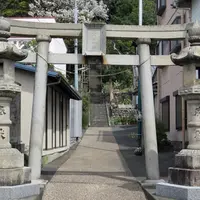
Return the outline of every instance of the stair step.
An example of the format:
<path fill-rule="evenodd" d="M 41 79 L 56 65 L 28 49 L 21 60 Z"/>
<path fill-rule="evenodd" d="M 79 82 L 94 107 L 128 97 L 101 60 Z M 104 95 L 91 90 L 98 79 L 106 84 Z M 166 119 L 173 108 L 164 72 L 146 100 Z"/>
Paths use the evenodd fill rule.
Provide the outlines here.
<path fill-rule="evenodd" d="M 91 121 L 92 119 L 91 123 L 91 127 L 108 127 L 108 123 L 106 107 L 105 104 L 100 101 L 102 99 L 100 98 L 96 96 L 95 95 L 95 100 L 99 101 L 97 102 L 99 103 L 94 103 L 94 101 L 91 101 L 92 102 L 91 107 L 91 117 L 92 115 Z M 94 100 L 94 96 L 93 99 Z"/>

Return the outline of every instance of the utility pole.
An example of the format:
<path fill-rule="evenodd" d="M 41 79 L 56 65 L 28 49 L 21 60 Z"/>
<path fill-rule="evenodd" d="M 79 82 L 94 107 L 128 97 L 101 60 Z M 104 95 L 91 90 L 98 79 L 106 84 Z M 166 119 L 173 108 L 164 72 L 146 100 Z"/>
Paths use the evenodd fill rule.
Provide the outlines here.
<path fill-rule="evenodd" d="M 142 155 L 142 151 L 139 149 L 142 148 L 142 119 L 139 119 L 138 124 L 138 146 L 139 148 L 135 150 L 135 154 L 138 155 Z M 138 67 L 138 74 L 137 72 L 138 76 L 138 110 L 140 114 L 142 112 L 141 97 L 141 89 L 139 76 L 140 72 L 140 67 Z M 142 26 L 143 22 L 143 0 L 139 0 L 139 26 Z M 136 47 L 136 54 L 138 53 L 138 49 Z"/>
<path fill-rule="evenodd" d="M 74 80 L 74 86 L 77 91 L 78 91 L 79 87 L 78 89 L 78 66 L 76 63 L 75 67 Z M 75 0 L 75 4 L 74 15 L 74 23 L 77 24 L 78 22 L 78 11 L 77 4 L 77 0 Z M 76 38 L 74 42 L 75 54 L 78 54 L 78 39 Z"/>
<path fill-rule="evenodd" d="M 143 0 L 139 0 L 139 25 L 142 26 L 143 22 Z"/>
<path fill-rule="evenodd" d="M 79 90 L 78 69 L 78 64 L 75 64 L 74 79 L 74 86 L 77 91 Z M 74 14 L 74 23 L 77 24 L 78 22 L 78 15 L 77 0 L 73 0 L 75 1 Z M 78 103 L 76 100 L 74 106 L 75 111 L 74 112 L 75 120 L 74 122 L 77 127 L 77 119 L 78 107 Z M 78 41 L 77 37 L 74 41 L 74 48 L 75 54 L 78 54 Z M 76 137 L 76 141 L 78 141 L 79 137 Z"/>
<path fill-rule="evenodd" d="M 142 26 L 143 22 L 143 0 L 139 0 L 139 26 Z M 141 99 L 141 89 L 139 75 L 138 78 L 138 109 L 140 113 L 142 112 Z M 138 128 L 139 142 L 139 147 L 142 147 L 142 120 L 139 120 L 138 124 Z M 139 72 L 138 75 L 140 74 L 140 66 L 138 69 Z"/>

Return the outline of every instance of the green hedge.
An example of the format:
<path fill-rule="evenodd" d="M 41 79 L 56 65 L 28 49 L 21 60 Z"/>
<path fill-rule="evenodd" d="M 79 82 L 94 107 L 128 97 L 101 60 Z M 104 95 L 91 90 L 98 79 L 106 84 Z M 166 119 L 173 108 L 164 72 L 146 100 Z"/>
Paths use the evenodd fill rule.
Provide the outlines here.
<path fill-rule="evenodd" d="M 137 121 L 134 117 L 130 116 L 128 117 L 112 117 L 111 120 L 111 124 L 114 125 L 132 125 L 137 123 Z"/>
<path fill-rule="evenodd" d="M 88 127 L 89 121 L 89 115 L 90 103 L 89 96 L 88 94 L 84 94 L 82 97 L 82 128 L 85 129 Z"/>

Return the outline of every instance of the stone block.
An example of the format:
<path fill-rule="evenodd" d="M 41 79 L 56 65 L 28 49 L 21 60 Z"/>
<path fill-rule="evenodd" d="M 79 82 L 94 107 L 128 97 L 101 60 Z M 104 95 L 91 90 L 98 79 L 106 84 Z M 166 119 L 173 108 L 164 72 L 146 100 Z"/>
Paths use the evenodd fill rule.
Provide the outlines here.
<path fill-rule="evenodd" d="M 200 170 L 196 169 L 190 169 L 176 168 L 170 167 L 168 170 L 168 175 L 169 183 L 174 184 L 189 186 L 200 186 Z"/>
<path fill-rule="evenodd" d="M 175 167 L 181 168 L 196 169 L 200 169 L 200 156 L 192 156 L 194 155 L 188 156 L 180 155 L 176 155 L 175 160 Z"/>
<path fill-rule="evenodd" d="M 30 183 L 31 181 L 31 169 L 29 167 L 25 167 L 23 168 L 7 169 L 0 169 L 0 186 L 12 186 L 26 183 Z"/>
<path fill-rule="evenodd" d="M 37 198 L 40 194 L 40 186 L 39 184 L 29 183 L 31 184 L 26 184 L 14 186 L 4 186 L 0 187 L 0 199 L 3 200 L 23 200 L 27 199 L 30 200 L 37 199 Z"/>
<path fill-rule="evenodd" d="M 191 150 L 185 149 L 181 151 L 175 156 L 175 167 L 181 168 L 196 169 L 200 169 L 200 150 Z"/>
<path fill-rule="evenodd" d="M 19 200 L 39 200 L 43 199 L 39 197 L 41 196 L 30 196 L 32 197 L 27 197 Z"/>
<path fill-rule="evenodd" d="M 13 169 L 0 169 L 0 186 L 10 186 L 17 185 L 23 183 L 23 169 L 21 168 L 17 168 Z"/>
<path fill-rule="evenodd" d="M 23 183 L 31 183 L 31 168 L 29 167 L 24 167 L 23 170 Z"/>
<path fill-rule="evenodd" d="M 6 149 L 0 149 L 0 169 L 5 169 L 18 168 L 22 168 L 24 165 L 24 155 L 17 150 L 17 149 L 12 148 L 8 148 Z"/>
<path fill-rule="evenodd" d="M 42 198 L 42 196 L 37 196 L 39 195 L 35 196 L 28 197 L 24 198 L 19 200 L 41 200 Z"/>
<path fill-rule="evenodd" d="M 156 186 L 156 195 L 159 196 L 168 198 L 178 200 L 199 200 L 200 194 L 200 187 L 196 187 L 184 186 L 172 184 L 166 183 L 158 183 Z"/>

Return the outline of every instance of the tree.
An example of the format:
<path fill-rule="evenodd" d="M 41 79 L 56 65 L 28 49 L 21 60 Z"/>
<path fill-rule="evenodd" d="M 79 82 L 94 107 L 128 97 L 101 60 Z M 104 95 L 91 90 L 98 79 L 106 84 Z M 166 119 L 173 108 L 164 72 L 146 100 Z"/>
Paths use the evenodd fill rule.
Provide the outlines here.
<path fill-rule="evenodd" d="M 138 19 L 139 13 L 138 12 L 139 4 L 139 0 L 105 0 L 105 1 L 107 4 L 110 12 L 109 13 L 109 23 L 115 24 L 132 25 L 137 25 L 138 23 Z M 146 25 L 152 25 L 156 24 L 156 1 L 154 0 L 143 0 L 143 11 L 144 9 L 143 16 L 143 24 Z"/>
<path fill-rule="evenodd" d="M 74 16 L 75 0 L 51 0 L 53 1 L 47 0 L 33 0 L 33 3 L 29 4 L 30 9 L 29 14 L 29 15 L 34 16 L 49 16 L 54 17 L 60 22 L 73 22 L 74 20 Z M 85 22 L 90 22 L 96 20 L 100 21 L 102 20 L 104 21 L 108 19 L 108 14 L 107 16 L 108 9 L 106 5 L 107 4 L 104 4 L 102 0 L 98 2 L 99 1 L 93 0 L 77 0 L 78 14 L 78 20 L 80 23 Z"/>
<path fill-rule="evenodd" d="M 139 0 L 104 0 L 108 6 L 109 10 L 109 18 L 108 23 L 112 24 L 131 25 L 138 25 L 138 18 Z M 110 94 L 115 88 L 115 84 L 112 84 L 117 81 L 120 89 L 131 89 L 133 85 L 133 80 L 132 82 L 133 75 L 133 71 L 131 66 L 124 67 L 120 66 L 109 66 L 106 68 L 104 68 L 103 73 L 105 75 L 110 75 L 112 76 L 107 76 L 103 78 L 103 83 L 106 88 L 109 84 Z M 126 54 L 133 55 L 136 53 L 136 49 L 134 45 L 132 40 L 120 40 L 110 41 L 110 39 L 107 43 L 107 53 L 112 54 Z M 156 4 L 155 0 L 143 0 L 143 10 L 144 8 L 143 17 L 143 25 L 152 25 L 156 24 Z M 114 77 L 112 74 L 118 74 Z M 125 71 L 119 74 L 120 71 Z M 114 96 L 111 93 L 110 96 Z"/>
<path fill-rule="evenodd" d="M 5 1 L 1 1 L 0 4 L 0 16 L 9 17 L 21 17 L 28 16 L 29 6 L 30 0 L 7 0 Z"/>

